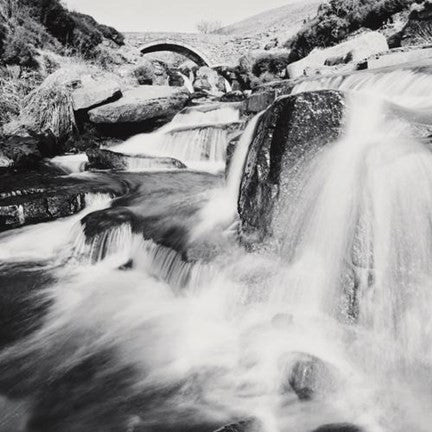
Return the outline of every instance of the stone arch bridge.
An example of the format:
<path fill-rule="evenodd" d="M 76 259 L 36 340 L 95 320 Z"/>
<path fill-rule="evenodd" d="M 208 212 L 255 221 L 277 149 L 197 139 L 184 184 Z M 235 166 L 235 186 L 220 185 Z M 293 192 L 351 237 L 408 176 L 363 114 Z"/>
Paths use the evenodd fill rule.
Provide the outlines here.
<path fill-rule="evenodd" d="M 200 66 L 208 66 L 212 68 L 223 66 L 231 66 L 236 65 L 242 52 L 239 46 L 240 42 L 231 36 L 208 34 L 186 33 L 128 33 L 127 38 L 132 45 L 140 50 L 142 54 L 148 54 L 163 51 L 168 51 L 183 55 L 196 63 Z"/>

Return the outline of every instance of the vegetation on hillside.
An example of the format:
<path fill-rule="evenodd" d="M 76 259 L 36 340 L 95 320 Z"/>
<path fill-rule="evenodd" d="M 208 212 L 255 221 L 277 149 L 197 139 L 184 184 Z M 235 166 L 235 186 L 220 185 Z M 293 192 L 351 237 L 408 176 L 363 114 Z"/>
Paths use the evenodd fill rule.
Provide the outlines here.
<path fill-rule="evenodd" d="M 67 10 L 59 0 L 6 0 L 0 15 L 0 59 L 3 64 L 16 65 L 33 68 L 38 67 L 37 56 L 37 51 L 41 49 L 48 49 L 58 53 L 78 54 L 87 59 L 95 58 L 98 54 L 98 49 L 103 40 L 108 40 L 120 47 L 124 42 L 124 37 L 113 28 L 99 24 L 92 17 Z"/>
<path fill-rule="evenodd" d="M 331 0 L 327 3 L 323 3 L 319 8 L 316 17 L 305 23 L 302 29 L 291 39 L 286 43 L 286 47 L 291 49 L 290 61 L 295 61 L 307 56 L 315 47 L 326 47 L 334 45 L 340 42 L 351 33 L 362 28 L 366 28 L 374 30 L 378 29 L 391 19 L 393 15 L 409 8 L 417 0 Z"/>

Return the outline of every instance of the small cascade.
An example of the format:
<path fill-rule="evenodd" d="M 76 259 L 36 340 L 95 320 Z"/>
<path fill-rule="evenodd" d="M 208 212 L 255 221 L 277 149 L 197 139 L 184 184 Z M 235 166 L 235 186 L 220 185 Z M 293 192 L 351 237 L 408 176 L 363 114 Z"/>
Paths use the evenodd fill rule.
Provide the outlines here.
<path fill-rule="evenodd" d="M 134 136 L 124 143 L 110 149 L 110 150 L 132 155 L 138 154 L 159 157 L 171 157 L 177 159 L 186 164 L 188 168 L 210 171 L 222 170 L 224 166 L 228 141 L 228 127 L 239 122 L 239 110 L 231 108 L 221 108 L 208 111 L 192 111 L 178 114 L 169 125 L 152 134 L 142 134 Z"/>
<path fill-rule="evenodd" d="M 432 91 L 432 75 L 426 73 L 410 70 L 396 70 L 396 71 L 376 73 L 368 71 L 347 75 L 328 76 L 321 78 L 305 80 L 295 86 L 291 93 L 295 94 L 308 91 L 328 89 L 332 89 L 344 91 L 355 91 L 377 96 L 381 96 L 394 103 L 399 104 L 407 108 L 419 110 L 432 111 L 432 104 L 425 95 Z"/>
<path fill-rule="evenodd" d="M 232 87 L 228 80 L 225 78 L 224 77 L 225 89 L 226 93 L 228 93 L 232 91 Z"/>
<path fill-rule="evenodd" d="M 75 238 L 76 228 L 81 218 L 88 214 L 108 207 L 112 199 L 112 195 L 105 193 L 87 193 L 84 198 L 85 200 L 85 209 L 79 213 L 69 217 L 51 222 L 43 223 L 32 226 L 28 226 L 0 234 L 0 238 L 3 247 L 0 250 L 0 260 L 4 261 L 19 260 L 48 260 L 52 259 L 62 261 L 69 253 L 69 242 Z M 74 234 L 71 237 L 71 230 Z"/>
<path fill-rule="evenodd" d="M 241 181 L 243 174 L 244 166 L 255 131 L 259 121 L 264 112 L 261 112 L 253 117 L 249 122 L 238 143 L 232 157 L 229 168 L 225 187 L 214 191 L 207 204 L 201 211 L 200 216 L 201 222 L 193 230 L 190 238 L 195 239 L 218 226 L 226 227 L 235 220 L 237 213 L 237 207 Z"/>
<path fill-rule="evenodd" d="M 192 83 L 190 79 L 186 76 L 180 72 L 177 72 L 182 79 L 183 79 L 184 83 L 184 85 L 190 93 L 194 93 L 194 88 Z"/>

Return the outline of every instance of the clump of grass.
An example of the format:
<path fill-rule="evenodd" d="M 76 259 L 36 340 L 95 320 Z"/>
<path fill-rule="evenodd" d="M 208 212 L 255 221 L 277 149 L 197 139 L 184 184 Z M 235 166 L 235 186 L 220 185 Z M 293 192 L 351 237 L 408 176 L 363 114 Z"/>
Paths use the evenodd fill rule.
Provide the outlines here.
<path fill-rule="evenodd" d="M 42 77 L 36 72 L 30 72 L 16 66 L 0 69 L 0 93 L 2 96 L 0 99 L 0 128 L 4 125 L 16 119 L 19 115 L 24 105 L 24 101 L 27 95 L 37 86 L 42 82 Z"/>
<path fill-rule="evenodd" d="M 37 133 L 49 134 L 55 137 L 61 141 L 65 140 L 70 136 L 74 135 L 77 129 L 73 107 L 72 96 L 70 90 L 67 85 L 59 82 L 48 81 L 43 83 L 41 86 L 31 92 L 25 99 L 25 104 L 20 117 L 24 125 L 29 129 Z"/>

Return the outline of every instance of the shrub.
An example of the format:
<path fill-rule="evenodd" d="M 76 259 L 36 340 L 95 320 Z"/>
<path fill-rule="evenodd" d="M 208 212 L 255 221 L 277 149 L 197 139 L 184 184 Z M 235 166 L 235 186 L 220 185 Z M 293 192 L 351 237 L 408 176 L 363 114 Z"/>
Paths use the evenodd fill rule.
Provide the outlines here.
<path fill-rule="evenodd" d="M 23 27 L 18 27 L 15 31 L 11 32 L 6 38 L 3 54 L 4 63 L 8 64 L 17 65 L 26 67 L 35 68 L 39 65 L 36 59 L 37 53 L 31 40 Z"/>
<path fill-rule="evenodd" d="M 316 17 L 305 24 L 295 37 L 286 42 L 285 46 L 291 49 L 290 62 L 298 60 L 306 56 L 316 47 L 328 47 L 336 44 L 343 40 L 348 34 L 364 27 L 374 30 L 379 28 L 389 20 L 391 16 L 408 8 L 416 0 L 330 0 L 330 2 L 324 4 L 319 7 Z"/>
<path fill-rule="evenodd" d="M 134 69 L 133 73 L 136 78 L 139 85 L 152 85 L 155 79 L 155 74 L 153 65 L 150 63 L 145 63 L 140 65 Z"/>

